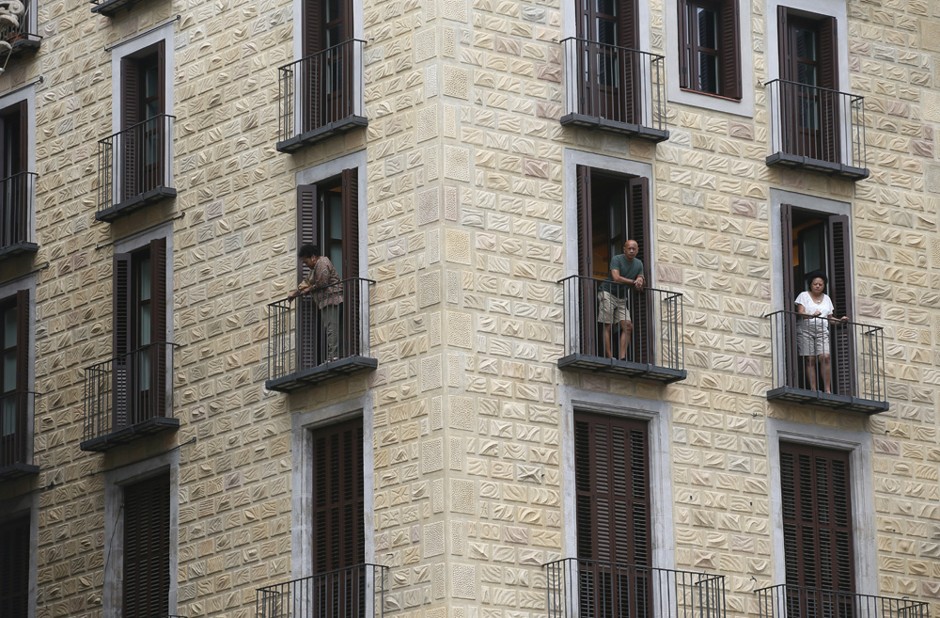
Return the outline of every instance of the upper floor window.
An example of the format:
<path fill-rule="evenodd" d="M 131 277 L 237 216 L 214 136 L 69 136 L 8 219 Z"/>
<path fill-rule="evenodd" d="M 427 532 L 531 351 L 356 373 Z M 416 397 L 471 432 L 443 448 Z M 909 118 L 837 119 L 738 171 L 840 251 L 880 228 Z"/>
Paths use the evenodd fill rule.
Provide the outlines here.
<path fill-rule="evenodd" d="M 736 0 L 679 0 L 679 48 L 680 86 L 685 89 L 735 99 L 741 99 L 741 86 L 738 17 Z"/>
<path fill-rule="evenodd" d="M 30 157 L 29 104 L 27 100 L 20 100 L 0 110 L 0 255 L 9 255 L 26 252 L 34 252 L 39 248 L 33 241 L 35 180 L 37 175 L 30 170 Z"/>
<path fill-rule="evenodd" d="M 29 614 L 30 527 L 30 517 L 28 513 L 5 521 L 0 521 L 0 616 L 15 618 L 26 618 Z"/>
<path fill-rule="evenodd" d="M 29 290 L 20 290 L 15 295 L 0 302 L 0 317 L 2 324 L 0 335 L 0 353 L 2 357 L 0 364 L 0 478 L 17 476 L 32 473 L 38 470 L 32 463 L 32 418 L 31 414 L 32 394 L 30 390 L 30 321 Z"/>

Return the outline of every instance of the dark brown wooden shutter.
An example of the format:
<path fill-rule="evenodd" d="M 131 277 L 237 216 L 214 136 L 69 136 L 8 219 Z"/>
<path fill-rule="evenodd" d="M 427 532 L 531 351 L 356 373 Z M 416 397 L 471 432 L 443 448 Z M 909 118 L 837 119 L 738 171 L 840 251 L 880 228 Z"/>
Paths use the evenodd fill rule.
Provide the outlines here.
<path fill-rule="evenodd" d="M 169 548 L 170 480 L 168 473 L 124 487 L 124 552 L 123 585 L 123 618 L 150 618 L 169 615 L 169 597 L 170 577 Z"/>
<path fill-rule="evenodd" d="M 140 107 L 141 87 L 137 60 L 132 57 L 124 57 L 121 61 L 121 133 L 115 146 L 118 150 L 117 156 L 121 162 L 122 167 L 120 175 L 121 187 L 121 199 L 125 200 L 135 196 L 139 193 L 139 170 L 140 130 L 133 129 L 140 121 Z"/>
<path fill-rule="evenodd" d="M 643 263 L 644 275 L 648 286 L 651 280 L 652 256 L 650 237 L 650 223 L 649 180 L 641 176 L 627 180 L 627 212 L 629 237 L 637 242 L 639 250 L 638 255 Z M 632 344 L 634 351 L 633 362 L 651 363 L 655 357 L 653 347 L 654 340 L 653 331 L 650 321 L 655 314 L 651 305 L 654 298 L 651 293 L 631 291 L 631 311 L 634 328 Z"/>
<path fill-rule="evenodd" d="M 592 232 L 591 201 L 591 171 L 589 167 L 578 165 L 576 169 L 577 230 L 578 246 L 578 274 L 583 277 L 593 277 L 593 249 L 591 241 Z"/>
<path fill-rule="evenodd" d="M 826 90 L 820 90 L 819 97 L 820 130 L 821 147 L 818 156 L 822 160 L 836 162 L 841 159 L 839 126 L 840 128 L 839 115 L 840 101 L 837 93 Z M 838 60 L 836 28 L 836 19 L 832 17 L 824 17 L 817 22 L 819 87 L 834 91 L 838 91 Z"/>
<path fill-rule="evenodd" d="M 305 0 L 303 6 L 303 50 L 302 52 L 304 57 L 315 54 L 323 49 L 322 33 L 323 25 L 323 15 L 322 10 L 323 0 Z"/>
<path fill-rule="evenodd" d="M 343 272 L 339 276 L 345 281 L 343 290 L 344 294 L 342 331 L 343 341 L 342 356 L 359 355 L 360 344 L 361 316 L 360 312 L 362 288 L 363 283 L 359 279 L 359 213 L 358 168 L 343 170 L 341 179 L 342 195 L 342 234 Z"/>
<path fill-rule="evenodd" d="M 740 37 L 738 11 L 738 3 L 733 0 L 725 0 L 720 3 L 719 32 L 719 66 L 720 76 L 719 93 L 723 96 L 739 100 L 742 96 L 740 62 Z"/>
<path fill-rule="evenodd" d="M 834 316 L 839 317 L 845 315 L 854 320 L 854 312 L 852 281 L 849 217 L 845 215 L 830 215 L 828 223 L 828 246 L 830 270 L 828 292 L 834 307 Z M 849 326 L 836 325 L 832 330 L 831 350 L 833 375 L 833 392 L 845 395 L 856 395 L 855 363 L 856 345 L 853 329 Z"/>
<path fill-rule="evenodd" d="M 150 241 L 151 313 L 150 353 L 152 378 L 151 386 L 155 391 L 152 397 L 154 408 L 151 416 L 160 417 L 166 416 L 168 381 L 170 371 L 169 362 L 170 358 L 167 342 L 167 308 L 168 304 L 166 275 L 167 269 L 167 254 L 165 237 Z"/>
<path fill-rule="evenodd" d="M 795 81 L 795 77 L 792 62 L 792 52 L 790 43 L 789 22 L 789 15 L 787 7 L 779 4 L 777 8 L 779 69 L 781 79 L 786 80 Z"/>
<path fill-rule="evenodd" d="M 786 583 L 790 586 L 854 593 L 853 557 L 849 452 L 783 442 L 780 446 L 781 480 L 786 571 Z"/>
<path fill-rule="evenodd" d="M 317 353 L 318 324 L 319 313 L 311 295 L 303 295 L 296 299 L 297 323 L 297 369 L 301 370 L 316 366 L 318 362 Z M 319 203 L 316 185 L 299 185 L 298 190 L 297 221 L 297 245 L 298 251 L 304 244 L 317 244 L 318 240 Z M 307 276 L 309 269 L 298 260 L 297 276 L 299 281 Z"/>
<path fill-rule="evenodd" d="M 334 570 L 352 567 L 364 563 L 364 524 L 363 428 L 361 417 L 353 420 L 315 429 L 313 433 L 312 498 L 312 519 L 313 535 L 312 544 L 314 573 L 318 575 Z"/>
<path fill-rule="evenodd" d="M 28 422 L 28 405 L 30 400 L 29 393 L 31 385 L 29 380 L 30 322 L 30 290 L 18 290 L 16 296 L 16 317 L 17 323 L 16 346 L 16 434 L 15 439 L 17 446 L 15 450 L 15 461 L 29 464 L 28 455 L 31 450 L 27 442 L 31 435 Z"/>
<path fill-rule="evenodd" d="M 297 247 L 298 251 L 304 244 L 318 244 L 318 232 L 317 228 L 318 218 L 318 198 L 316 185 L 299 185 L 298 190 L 297 215 Z M 308 269 L 298 260 L 298 270 L 297 274 L 299 279 L 303 278 L 306 274 Z"/>
<path fill-rule="evenodd" d="M 112 282 L 113 308 L 112 312 L 113 330 L 112 391 L 113 417 L 111 431 L 116 430 L 127 425 L 129 400 L 129 375 L 131 344 L 131 286 L 132 260 L 130 254 L 119 253 L 114 255 Z"/>
<path fill-rule="evenodd" d="M 638 32 L 637 5 L 635 0 L 615 0 L 618 5 L 618 33 L 620 38 L 618 44 L 620 48 L 614 52 L 620 55 L 621 86 L 618 100 L 614 105 L 610 119 L 621 122 L 630 123 L 640 123 L 640 91 L 639 82 L 643 74 L 640 64 L 640 56 L 634 52 L 638 49 Z"/>
<path fill-rule="evenodd" d="M 0 616 L 7 618 L 28 618 L 30 553 L 30 518 L 28 514 L 9 520 L 0 522 Z"/>
<path fill-rule="evenodd" d="M 797 348 L 796 311 L 795 299 L 799 292 L 794 279 L 793 207 L 788 204 L 781 204 L 780 208 L 781 224 L 781 260 L 783 295 L 785 313 L 780 314 L 778 321 L 770 325 L 776 329 L 772 334 L 774 346 L 784 346 L 780 352 L 784 354 L 786 386 L 798 387 L 800 383 L 800 366 Z"/>
<path fill-rule="evenodd" d="M 690 8 L 688 0 L 678 0 L 677 17 L 679 48 L 678 56 L 680 88 L 690 88 L 697 89 L 692 73 L 692 67 L 694 63 L 692 56 L 692 49 L 693 35 L 690 29 L 689 18 L 689 14 Z"/>
<path fill-rule="evenodd" d="M 573 295 L 578 299 L 579 315 L 568 317 L 573 324 L 579 324 L 580 336 L 580 350 L 582 354 L 598 355 L 596 312 L 597 288 L 593 280 L 592 212 L 591 197 L 591 168 L 578 165 L 576 171 L 577 229 L 578 251 L 578 274 L 580 278 L 572 281 L 565 293 Z"/>

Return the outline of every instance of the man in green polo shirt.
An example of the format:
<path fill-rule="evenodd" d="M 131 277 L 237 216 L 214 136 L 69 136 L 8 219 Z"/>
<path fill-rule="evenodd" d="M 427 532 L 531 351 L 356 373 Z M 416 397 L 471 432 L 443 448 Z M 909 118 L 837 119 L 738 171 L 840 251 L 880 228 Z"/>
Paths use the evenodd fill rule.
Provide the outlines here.
<path fill-rule="evenodd" d="M 623 246 L 623 254 L 618 254 L 611 260 L 608 280 L 602 284 L 598 299 L 598 321 L 604 325 L 604 342 L 605 356 L 612 359 L 612 326 L 615 320 L 620 322 L 620 331 L 619 360 L 625 360 L 631 342 L 633 326 L 630 314 L 629 300 L 631 295 L 631 290 L 642 291 L 645 284 L 642 261 L 636 258 L 639 248 L 636 240 L 626 240 Z"/>

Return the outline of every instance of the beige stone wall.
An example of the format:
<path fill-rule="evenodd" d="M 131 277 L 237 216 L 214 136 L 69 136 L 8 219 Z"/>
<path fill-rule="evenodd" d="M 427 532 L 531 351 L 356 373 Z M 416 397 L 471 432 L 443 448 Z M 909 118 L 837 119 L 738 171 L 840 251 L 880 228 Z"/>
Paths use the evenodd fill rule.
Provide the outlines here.
<path fill-rule="evenodd" d="M 36 481 L 0 484 L 0 500 L 34 490 L 38 507 L 38 616 L 100 616 L 105 554 L 103 472 L 179 444 L 179 615 L 254 617 L 255 588 L 291 579 L 291 415 L 368 393 L 373 403 L 375 560 L 391 567 L 395 616 L 545 616 L 542 562 L 575 553 L 564 545 L 561 385 L 670 402 L 675 566 L 725 574 L 731 614 L 755 613 L 754 589 L 782 580 L 772 567 L 767 417 L 872 433 L 879 594 L 926 599 L 940 612 L 937 415 L 940 411 L 940 240 L 937 228 L 940 180 L 933 135 L 940 119 L 937 72 L 940 14 L 927 2 L 848 2 L 851 91 L 866 97 L 869 178 L 858 183 L 766 167 L 768 116 L 763 89 L 758 87 L 754 119 L 669 103 L 671 139 L 658 145 L 558 125 L 564 106 L 559 41 L 566 4 L 483 1 L 367 2 L 363 13 L 367 128 L 289 155 L 277 152 L 277 66 L 292 60 L 291 3 L 181 3 L 151 0 L 114 19 L 92 15 L 84 2 L 41 2 L 42 50 L 0 77 L 0 92 L 37 77 L 38 257 L 0 265 L 5 279 L 37 271 L 36 384 Z M 559 370 L 562 314 L 558 281 L 564 274 L 564 153 L 566 147 L 652 164 L 655 184 L 655 283 L 685 294 L 686 380 L 667 387 Z M 767 403 L 771 354 L 764 315 L 771 307 L 770 192 L 773 187 L 853 203 L 857 318 L 886 328 L 890 412 L 873 418 Z M 295 279 L 295 173 L 365 147 L 367 160 L 368 275 L 376 281 L 371 324 L 375 374 L 328 383 L 291 396 L 264 391 L 267 302 L 284 295 Z M 105 456 L 81 452 L 83 369 L 111 355 L 111 262 L 114 241 L 163 221 L 172 221 L 178 434 Z M 96 141 L 111 133 L 111 63 L 105 47 L 176 16 L 176 201 L 114 224 L 95 223 Z M 756 82 L 766 77 L 761 2 L 754 2 Z M 651 50 L 664 54 L 663 3 L 651 2 Z"/>

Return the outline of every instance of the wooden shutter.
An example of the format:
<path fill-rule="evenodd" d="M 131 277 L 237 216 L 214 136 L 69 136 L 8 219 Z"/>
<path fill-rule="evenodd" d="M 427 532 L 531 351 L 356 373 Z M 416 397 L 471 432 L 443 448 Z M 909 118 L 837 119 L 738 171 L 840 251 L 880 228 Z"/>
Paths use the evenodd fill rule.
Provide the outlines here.
<path fill-rule="evenodd" d="M 303 6 L 303 38 L 302 42 L 303 50 L 302 52 L 304 57 L 312 55 L 323 50 L 322 32 L 323 28 L 323 0 L 305 0 Z"/>
<path fill-rule="evenodd" d="M 170 479 L 168 473 L 124 487 L 124 554 L 123 577 L 123 618 L 152 618 L 156 616 L 167 616 L 169 612 L 169 592 L 170 580 L 169 545 Z"/>
<path fill-rule="evenodd" d="M 352 567 L 364 563 L 364 524 L 363 428 L 361 417 L 352 420 L 316 429 L 313 434 L 312 499 L 312 524 L 313 534 L 312 545 L 314 574 L 321 574 L 334 570 Z"/>
<path fill-rule="evenodd" d="M 651 590 L 648 568 L 651 564 L 651 535 L 647 425 L 643 421 L 577 412 L 575 416 L 575 454 L 577 555 L 579 559 L 579 598 L 582 612 L 591 615 L 624 616 L 645 616 Z"/>
<path fill-rule="evenodd" d="M 820 90 L 819 97 L 820 129 L 821 148 L 817 156 L 824 161 L 837 162 L 841 159 L 840 145 L 839 95 L 834 91 L 838 91 L 838 61 L 836 23 L 835 17 L 824 17 L 817 22 L 818 58 L 819 86 L 825 90 Z"/>
<path fill-rule="evenodd" d="M 115 146 L 119 150 L 116 154 L 121 163 L 120 181 L 121 185 L 121 201 L 125 200 L 135 196 L 139 193 L 139 157 L 141 148 L 139 130 L 133 128 L 141 121 L 140 114 L 140 107 L 141 87 L 137 60 L 132 57 L 124 57 L 121 61 L 121 133 Z"/>
<path fill-rule="evenodd" d="M 645 277 L 649 285 L 651 278 L 652 256 L 649 225 L 650 221 L 649 180 L 641 176 L 627 180 L 627 212 L 629 237 L 637 242 L 639 250 L 638 255 L 643 263 Z M 639 293 L 631 290 L 631 311 L 634 328 L 632 344 L 634 351 L 633 362 L 651 363 L 655 357 L 653 348 L 654 338 L 654 329 L 650 321 L 654 313 L 652 305 L 654 298 L 652 293 L 647 292 Z"/>
<path fill-rule="evenodd" d="M 783 518 L 786 570 L 786 583 L 790 586 L 854 593 L 853 557 L 849 453 L 810 446 L 783 442 L 780 446 Z"/>
<path fill-rule="evenodd" d="M 298 371 L 318 365 L 317 350 L 317 342 L 319 327 L 318 319 L 320 315 L 310 294 L 301 296 L 296 299 L 297 367 Z M 316 185 L 300 185 L 298 189 L 297 222 L 297 246 L 298 250 L 305 244 L 317 244 L 319 234 L 317 228 L 319 220 L 318 208 L 319 204 Z M 307 276 L 309 269 L 298 260 L 298 281 Z"/>
<path fill-rule="evenodd" d="M 169 362 L 171 358 L 167 344 L 167 308 L 168 304 L 166 279 L 167 261 L 166 238 L 160 238 L 150 241 L 151 314 L 150 353 L 152 378 L 151 384 L 154 391 L 152 398 L 154 408 L 149 416 L 154 417 L 165 417 L 167 412 L 167 396 L 169 388 L 168 380 L 171 369 Z"/>
<path fill-rule="evenodd" d="M 722 0 L 719 5 L 719 34 L 718 38 L 719 50 L 719 56 L 718 61 L 720 74 L 719 93 L 723 96 L 735 99 L 741 99 L 741 74 L 739 61 L 740 55 L 740 37 L 738 11 L 738 6 L 736 0 Z"/>
<path fill-rule="evenodd" d="M 795 387 L 799 387 L 801 371 L 797 349 L 796 310 L 795 299 L 799 292 L 794 279 L 794 266 L 793 207 L 788 204 L 781 204 L 780 208 L 781 222 L 781 248 L 783 297 L 784 301 L 783 306 L 785 313 L 780 314 L 778 321 L 771 326 L 776 328 L 772 334 L 774 346 L 782 346 L 778 353 L 783 353 L 785 385 Z"/>
<path fill-rule="evenodd" d="M 591 202 L 591 171 L 589 167 L 578 165 L 576 171 L 577 229 L 578 251 L 578 279 L 572 279 L 565 294 L 571 295 L 569 305 L 571 309 L 577 308 L 577 315 L 569 316 L 571 323 L 579 326 L 580 335 L 579 340 L 581 354 L 598 355 L 596 314 L 597 288 L 593 280 L 592 207 Z"/>
<path fill-rule="evenodd" d="M 618 5 L 618 41 L 619 49 L 615 52 L 620 56 L 621 88 L 610 116 L 611 120 L 627 123 L 641 123 L 640 105 L 642 89 L 641 84 L 643 73 L 640 63 L 640 56 L 633 51 L 638 49 L 638 31 L 637 8 L 635 0 L 615 0 Z"/>
<path fill-rule="evenodd" d="M 341 178 L 342 200 L 342 234 L 343 272 L 340 277 L 345 281 L 344 286 L 343 321 L 341 329 L 343 338 L 342 356 L 359 355 L 361 323 L 360 307 L 363 282 L 359 278 L 359 213 L 358 168 L 343 170 Z"/>
<path fill-rule="evenodd" d="M 697 89 L 692 74 L 692 68 L 695 64 L 692 55 L 693 53 L 692 48 L 693 36 L 690 26 L 689 12 L 691 7 L 690 6 L 688 0 L 678 0 L 677 17 L 677 24 L 679 35 L 679 51 L 678 55 L 680 88 L 690 88 Z"/>
<path fill-rule="evenodd" d="M 30 552 L 30 518 L 28 514 L 11 520 L 0 522 L 0 616 L 12 618 L 26 618 L 28 614 Z"/>
<path fill-rule="evenodd" d="M 131 283 L 132 263 L 131 254 L 118 253 L 114 255 L 112 282 L 113 318 L 112 398 L 113 414 L 111 431 L 115 431 L 127 425 L 130 399 L 129 378 L 131 343 Z"/>
<path fill-rule="evenodd" d="M 30 327 L 30 295 L 29 290 L 18 290 L 16 296 L 16 318 L 17 322 L 16 345 L 16 404 L 16 428 L 14 456 L 16 462 L 29 464 L 28 456 L 31 449 L 27 441 L 31 436 L 28 421 L 28 410 L 30 385 L 29 376 L 29 352 L 31 348 L 29 339 Z"/>
<path fill-rule="evenodd" d="M 854 320 L 851 263 L 851 256 L 849 218 L 845 215 L 831 215 L 828 222 L 828 246 L 830 268 L 828 292 L 834 307 L 834 315 L 838 317 L 845 315 Z M 833 377 L 833 392 L 845 395 L 856 395 L 855 363 L 856 345 L 854 337 L 855 331 L 849 326 L 836 325 L 832 330 L 831 350 Z"/>

